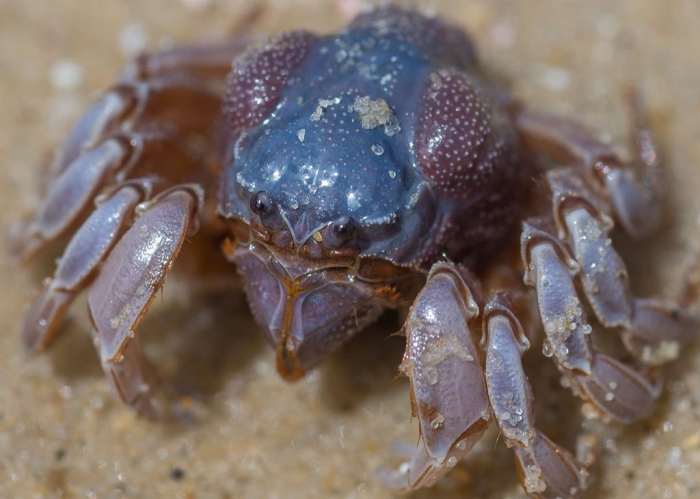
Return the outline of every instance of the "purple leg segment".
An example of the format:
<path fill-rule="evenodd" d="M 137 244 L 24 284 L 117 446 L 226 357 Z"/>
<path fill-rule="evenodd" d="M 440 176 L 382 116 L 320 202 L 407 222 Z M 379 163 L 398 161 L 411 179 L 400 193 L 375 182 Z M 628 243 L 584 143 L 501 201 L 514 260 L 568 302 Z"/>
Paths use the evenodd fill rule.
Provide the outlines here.
<path fill-rule="evenodd" d="M 655 366 L 661 365 L 677 358 L 683 346 L 696 339 L 697 332 L 700 328 L 699 318 L 672 301 L 661 299 L 635 299 L 633 303 L 633 321 L 629 328 L 624 328 L 622 332 L 622 340 L 629 351 L 636 357 L 647 364 Z"/>
<path fill-rule="evenodd" d="M 660 218 L 659 198 L 662 190 L 662 169 L 654 141 L 646 122 L 640 101 L 635 92 L 630 92 L 630 112 L 634 125 L 633 130 L 637 152 L 631 163 L 624 160 L 615 147 L 588 128 L 565 118 L 543 113 L 523 112 L 517 116 L 517 124 L 526 142 L 535 149 L 543 152 L 564 163 L 577 165 L 594 189 L 609 198 L 612 213 L 623 228 L 635 238 L 650 234 L 658 225 Z"/>
<path fill-rule="evenodd" d="M 523 260 L 526 266 L 525 284 L 536 288 L 538 305 L 546 337 L 544 350 L 546 355 L 552 355 L 556 363 L 578 392 L 591 402 L 604 418 L 629 423 L 649 415 L 655 406 L 659 393 L 657 387 L 640 374 L 616 360 L 593 350 L 589 335 L 592 331 L 573 283 L 579 268 L 570 264 L 570 258 L 554 235 L 539 227 L 526 222 L 522 237 Z"/>
<path fill-rule="evenodd" d="M 109 252 L 130 222 L 136 205 L 149 194 L 145 186 L 134 183 L 130 183 L 104 196 L 93 213 L 73 236 L 57 266 L 53 279 L 47 279 L 25 315 L 21 330 L 23 341 L 27 349 L 35 351 L 44 350 L 50 343 L 65 312 L 77 295 L 86 287 L 97 268 Z"/>
<path fill-rule="evenodd" d="M 508 303 L 502 295 L 498 295 L 484 308 L 484 337 L 481 342 L 486 352 L 485 372 L 489 397 L 497 425 L 508 446 L 514 448 L 518 473 L 523 488 L 533 497 L 547 499 L 563 498 L 570 499 L 578 498 L 589 485 L 587 469 L 575 460 L 571 454 L 550 440 L 535 428 L 531 388 L 523 370 L 520 358 L 529 347 L 529 343 L 518 320 L 511 311 Z"/>
<path fill-rule="evenodd" d="M 14 243 L 23 261 L 27 261 L 53 241 L 64 235 L 78 224 L 86 217 L 98 192 L 122 165 L 127 160 L 128 150 L 120 140 L 107 140 L 95 148 L 80 155 L 72 162 L 67 167 L 56 180 L 47 195 L 34 220 L 27 225 Z"/>
<path fill-rule="evenodd" d="M 169 272 L 196 214 L 200 193 L 198 188 L 176 187 L 162 193 L 149 202 L 136 221 L 120 240 L 105 261 L 88 294 L 88 301 L 95 342 L 99 349 L 103 367 L 123 400 L 134 407 L 139 413 L 153 418 L 162 417 L 167 415 L 156 380 L 148 374 L 149 368 L 142 355 L 135 335 L 136 329 Z"/>
<path fill-rule="evenodd" d="M 404 327 L 407 338 L 407 346 L 401 371 L 410 378 L 413 412 L 419 421 L 420 441 L 415 447 L 409 444 L 397 446 L 397 453 L 406 461 L 396 470 L 380 469 L 380 478 L 396 492 L 405 492 L 432 485 L 464 457 L 483 434 L 492 415 L 507 445 L 515 448 L 523 486 L 534 497 L 576 499 L 588 487 L 587 471 L 565 450 L 556 445 L 535 429 L 531 388 L 523 370 L 520 357 L 529 348 L 529 342 L 505 295 L 499 294 L 484 308 L 482 347 L 486 353 L 483 367 L 472 339 L 472 332 L 480 326 L 474 323 L 479 311 L 469 279 L 461 269 L 452 263 L 438 263 L 432 267 L 426 284 L 412 305 Z"/>
<path fill-rule="evenodd" d="M 515 447 L 516 466 L 521 483 L 526 492 L 533 497 L 539 499 L 575 499 L 581 497 L 583 493 L 590 485 L 590 476 L 588 471 L 567 451 L 554 443 L 541 432 L 537 431 L 531 447 Z"/>
<path fill-rule="evenodd" d="M 397 471 L 380 470 L 380 477 L 389 487 L 398 492 L 404 492 L 435 483 L 464 457 L 485 431 L 490 413 L 484 377 L 468 324 L 480 313 L 471 292 L 455 265 L 439 263 L 432 267 L 426 285 L 413 303 L 404 327 L 408 346 L 400 369 L 411 381 L 413 413 L 419 421 L 420 441 L 413 450 L 413 454 Z"/>
<path fill-rule="evenodd" d="M 531 445 L 535 435 L 534 424 L 534 413 L 531 388 L 523 370 L 520 358 L 528 348 L 530 344 L 519 322 L 508 307 L 503 297 L 498 296 L 486 306 L 484 313 L 484 334 L 481 344 L 486 353 L 485 374 L 489 398 L 499 430 L 504 437 L 508 446 L 517 445 L 525 448 Z"/>

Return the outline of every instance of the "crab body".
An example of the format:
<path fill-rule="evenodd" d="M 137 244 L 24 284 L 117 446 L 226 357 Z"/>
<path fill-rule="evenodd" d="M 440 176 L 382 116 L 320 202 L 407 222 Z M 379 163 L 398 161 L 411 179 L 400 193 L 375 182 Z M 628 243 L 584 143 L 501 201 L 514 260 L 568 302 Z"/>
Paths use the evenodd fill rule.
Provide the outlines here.
<path fill-rule="evenodd" d="M 440 257 L 461 261 L 470 253 L 477 253 L 512 229 L 515 209 L 526 191 L 514 127 L 483 82 L 468 40 L 459 32 L 410 12 L 392 17 L 362 16 L 340 34 L 322 37 L 293 31 L 251 49 L 238 58 L 229 77 L 225 105 L 230 131 L 218 210 L 224 217 L 260 228 L 247 245 L 239 244 L 230 256 L 242 274 L 255 315 L 280 353 L 280 371 L 293 378 L 312 367 L 344 340 L 375 318 L 384 306 L 393 306 L 391 296 L 376 291 L 406 277 L 407 271 L 386 265 L 380 279 L 358 268 L 370 258 L 423 273 Z M 458 131 L 453 129 L 454 119 L 464 122 Z"/>
<path fill-rule="evenodd" d="M 622 159 L 613 147 L 576 121 L 529 111 L 483 77 L 468 38 L 455 27 L 413 11 L 389 6 L 359 16 L 341 33 L 320 37 L 300 30 L 255 43 L 236 40 L 214 45 L 183 47 L 143 55 L 125 70 L 120 81 L 84 115 L 46 176 L 45 203 L 13 235 L 15 250 L 25 262 L 66 236 L 71 236 L 52 279 L 47 279 L 26 314 L 22 329 L 24 344 L 34 352 L 49 346 L 70 303 L 86 288 L 94 339 L 105 371 L 120 397 L 143 415 L 156 418 L 178 415 L 178 408 L 142 352 L 136 329 L 187 240 L 199 279 L 234 280 L 233 269 L 242 277 L 254 317 L 277 352 L 278 371 L 287 379 L 299 379 L 387 308 L 412 303 L 402 330 L 408 341 L 400 371 L 410 379 L 413 411 L 420 425 L 420 442 L 400 449 L 404 463 L 396 470 L 380 469 L 381 480 L 400 493 L 433 484 L 467 454 L 492 420 L 515 455 L 523 488 L 534 498 L 577 498 L 588 486 L 589 455 L 583 463 L 535 428 L 533 394 L 520 362 L 536 327 L 544 334 L 544 351 L 596 418 L 626 424 L 651 414 L 659 394 L 659 370 L 694 336 L 699 322 L 686 308 L 689 300 L 637 299 L 631 294 L 627 271 L 608 234 L 616 223 L 635 238 L 651 232 L 658 221 L 662 170 L 637 100 L 631 99 L 637 152 L 631 161 Z M 590 333 L 599 325 L 616 330 L 635 363 L 627 364 L 594 348 Z M 524 159 L 541 153 L 564 165 L 545 171 Z M 525 287 L 534 288 L 539 318 L 530 317 Z M 233 265 L 209 265 L 220 250 Z M 534 192 L 532 178 L 540 177 L 547 191 Z"/>

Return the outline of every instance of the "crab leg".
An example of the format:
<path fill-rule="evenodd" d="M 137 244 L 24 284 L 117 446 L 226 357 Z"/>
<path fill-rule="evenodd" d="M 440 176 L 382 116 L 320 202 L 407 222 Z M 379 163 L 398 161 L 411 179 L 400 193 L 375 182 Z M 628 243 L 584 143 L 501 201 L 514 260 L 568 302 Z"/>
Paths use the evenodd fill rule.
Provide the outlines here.
<path fill-rule="evenodd" d="M 21 329 L 22 338 L 26 348 L 33 351 L 44 350 L 50 343 L 65 312 L 78 294 L 86 287 L 98 266 L 103 260 L 130 222 L 136 205 L 149 195 L 150 187 L 148 183 L 137 183 L 133 182 L 117 188 L 100 199 L 95 210 L 72 238 L 58 264 L 53 279 L 46 279 L 40 292 L 35 298 L 25 316 Z"/>
<path fill-rule="evenodd" d="M 233 40 L 218 44 L 212 44 L 177 46 L 153 52 L 148 52 L 140 55 L 123 70 L 121 77 L 123 81 L 147 80 L 157 78 L 161 79 L 167 76 L 184 75 L 200 80 L 215 79 L 223 79 L 230 72 L 233 58 L 248 46 L 250 41 L 247 36 L 239 37 Z"/>
<path fill-rule="evenodd" d="M 86 217 L 93 200 L 106 182 L 128 159 L 128 149 L 120 140 L 110 139 L 80 156 L 66 168 L 53 185 L 34 219 L 23 227 L 20 233 L 14 235 L 13 249 L 19 253 L 23 262 L 27 262 L 51 242 L 59 238 Z"/>
<path fill-rule="evenodd" d="M 484 333 L 480 346 L 486 352 L 485 375 L 489 399 L 499 430 L 509 446 L 517 445 L 524 447 L 531 445 L 535 435 L 534 426 L 534 413 L 531 388 L 522 368 L 520 358 L 529 348 L 530 344 L 519 322 L 506 304 L 505 297 L 498 295 L 484 308 Z"/>
<path fill-rule="evenodd" d="M 641 100 L 637 92 L 633 88 L 628 94 L 629 109 L 633 124 L 633 131 L 637 157 L 630 168 L 613 168 L 606 178 L 606 185 L 609 192 L 614 211 L 622 226 L 629 234 L 635 237 L 639 237 L 650 234 L 659 224 L 661 217 L 660 194 L 663 189 L 663 170 L 653 135 L 649 128 Z"/>
<path fill-rule="evenodd" d="M 104 162 L 114 169 L 128 159 L 118 156 L 127 153 L 129 140 L 141 131 L 152 130 L 159 124 L 165 124 L 171 135 L 177 135 L 180 142 L 187 142 L 187 137 L 196 136 L 200 139 L 215 136 L 214 129 L 220 116 L 224 80 L 231 58 L 240 51 L 240 41 L 208 47 L 192 47 L 173 49 L 143 56 L 125 70 L 122 82 L 104 94 L 82 117 L 70 132 L 64 146 L 42 179 L 42 192 L 47 193 L 46 200 L 35 219 L 20 229 L 13 242 L 14 250 L 26 262 L 59 235 L 55 230 L 69 231 L 69 218 L 55 216 L 51 219 L 57 222 L 56 227 L 49 227 L 43 219 L 47 213 L 66 215 L 65 210 L 73 209 L 72 216 L 84 215 L 85 205 L 79 201 L 92 197 L 108 177 Z M 127 144 L 119 147 L 116 136 L 127 138 Z M 66 194 L 78 195 L 77 200 L 66 201 Z M 73 189 L 67 194 L 65 183 Z M 88 184 L 76 184 L 80 178 Z M 100 165 L 105 167 L 99 172 L 95 171 Z M 207 57 L 195 58 L 206 53 Z M 205 48 L 212 48 L 211 54 Z"/>
<path fill-rule="evenodd" d="M 225 77 L 230 70 L 232 58 L 245 47 L 245 38 L 240 38 L 222 44 L 176 47 L 141 55 L 123 70 L 120 83 L 105 93 L 83 116 L 71 131 L 54 169 L 57 175 L 64 169 L 84 150 L 95 146 L 106 137 L 118 130 L 124 131 L 161 121 L 181 129 L 202 132 L 198 127 L 203 123 L 206 128 L 210 127 L 218 116 Z M 168 105 L 168 102 L 190 103 L 184 108 Z"/>
<path fill-rule="evenodd" d="M 534 427 L 534 415 L 531 388 L 523 370 L 520 358 L 529 347 L 529 343 L 520 324 L 502 295 L 497 295 L 484 309 L 484 336 L 480 345 L 486 352 L 485 372 L 488 394 L 497 425 L 508 446 L 514 448 L 518 473 L 523 488 L 533 497 L 545 499 L 565 498 L 570 499 L 578 498 L 588 486 L 588 470 L 576 461 L 571 454 L 551 441 Z"/>
<path fill-rule="evenodd" d="M 209 158 L 219 118 L 225 78 L 231 59 L 241 48 L 241 39 L 218 45 L 172 49 L 145 55 L 123 73 L 122 82 L 104 94 L 73 128 L 63 149 L 41 180 L 46 200 L 31 220 L 13 228 L 10 244 L 24 263 L 61 238 L 75 232 L 53 279 L 48 281 L 28 312 L 23 325 L 23 339 L 29 348 L 39 350 L 49 345 L 62 315 L 76 295 L 96 276 L 88 297 L 96 341 L 100 348 L 103 365 L 122 398 L 142 413 L 154 417 L 166 412 L 155 389 L 148 385 L 154 382 L 133 332 L 168 272 L 185 236 L 195 230 L 203 204 L 202 188 L 209 188 L 217 175 Z M 152 186 L 162 188 L 176 185 L 145 204 Z M 141 216 L 135 225 L 124 233 L 135 212 Z M 92 204 L 96 198 L 100 200 L 94 214 Z"/>
<path fill-rule="evenodd" d="M 135 334 L 137 327 L 168 274 L 186 236 L 196 230 L 197 211 L 201 201 L 202 194 L 200 189 L 195 185 L 175 187 L 163 192 L 147 203 L 137 220 L 118 242 L 105 261 L 97 277 L 89 289 L 88 302 L 95 342 L 99 349 L 103 368 L 123 401 L 133 406 L 140 414 L 153 418 L 168 416 L 169 411 L 151 368 L 142 354 L 138 338 Z"/>
<path fill-rule="evenodd" d="M 437 263 L 432 267 L 425 286 L 412 305 L 404 327 L 407 338 L 407 345 L 401 371 L 410 378 L 413 412 L 419 423 L 420 440 L 410 456 L 405 447 L 401 453 L 407 460 L 395 472 L 382 468 L 378 474 L 388 487 L 398 492 L 405 492 L 433 484 L 467 454 L 486 429 L 490 413 L 483 373 L 468 324 L 478 316 L 478 309 L 472 293 L 455 264 Z"/>
<path fill-rule="evenodd" d="M 631 368 L 606 355 L 597 352 L 592 348 L 590 334 L 592 330 L 577 294 L 573 279 L 579 271 L 579 265 L 570 258 L 566 249 L 555 237 L 536 222 L 532 220 L 524 224 L 521 247 L 526 270 L 525 283 L 536 289 L 538 306 L 546 337 L 545 344 L 545 354 L 553 357 L 561 371 L 586 399 L 590 401 L 604 417 L 624 423 L 629 423 L 649 415 L 654 409 L 659 393 L 659 387 Z"/>
<path fill-rule="evenodd" d="M 19 232 L 14 235 L 14 248 L 24 262 L 28 261 L 55 241 L 67 234 L 86 219 L 92 208 L 94 199 L 103 188 L 111 182 L 137 177 L 158 176 L 172 185 L 190 181 L 206 182 L 208 171 L 198 167 L 201 158 L 169 135 L 141 134 L 130 134 L 111 137 L 94 148 L 80 155 L 58 178 L 52 187 L 34 219 Z M 166 169 L 159 169 L 157 165 L 168 165 Z"/>
<path fill-rule="evenodd" d="M 583 492 L 590 486 L 590 478 L 588 470 L 583 466 L 567 451 L 556 444 L 540 431 L 536 430 L 533 441 L 528 447 L 515 447 L 516 468 L 521 484 L 525 491 L 533 497 L 539 499 L 576 499 L 582 496 Z"/>
<path fill-rule="evenodd" d="M 585 208 L 579 208 L 566 214 L 565 218 L 575 256 L 581 264 L 584 293 L 601 323 L 609 327 L 621 327 L 623 340 L 630 351 L 647 364 L 658 365 L 677 359 L 680 348 L 694 339 L 700 327 L 698 319 L 674 303 L 657 299 L 633 299 L 629 287 L 627 270 L 622 260 L 612 246 L 605 227 Z"/>
<path fill-rule="evenodd" d="M 624 161 L 615 147 L 586 127 L 565 118 L 542 113 L 522 112 L 516 117 L 517 125 L 527 143 L 537 150 L 547 153 L 557 160 L 567 164 L 574 163 L 583 167 L 583 172 L 610 200 L 615 217 L 626 231 L 635 238 L 647 235 L 657 227 L 660 220 L 660 208 L 659 199 L 662 188 L 662 167 L 650 132 L 646 123 L 637 94 L 632 90 L 628 99 L 636 146 L 636 158 L 631 162 Z"/>
<path fill-rule="evenodd" d="M 588 191 L 583 182 L 572 169 L 558 169 L 548 172 L 547 176 L 554 202 L 554 215 L 560 239 L 567 240 L 574 257 L 580 265 L 582 287 L 587 299 L 600 323 L 607 327 L 621 328 L 623 340 L 629 351 L 648 364 L 659 365 L 676 358 L 681 346 L 694 339 L 700 326 L 698 319 L 671 302 L 657 299 L 634 299 L 631 293 L 627 269 L 622 259 L 615 250 L 609 235 L 613 223 L 601 209 L 596 200 Z"/>
<path fill-rule="evenodd" d="M 110 136 L 119 132 L 123 133 L 148 128 L 151 124 L 166 123 L 180 134 L 201 133 L 211 127 L 218 116 L 221 104 L 221 91 L 215 88 L 181 78 L 177 80 L 158 80 L 143 82 L 126 82 L 118 85 L 105 93 L 83 116 L 71 131 L 65 144 L 50 174 L 49 184 L 83 154 L 96 147 Z"/>
<path fill-rule="evenodd" d="M 681 347 L 697 337 L 697 333 L 700 329 L 700 321 L 698 317 L 680 308 L 676 302 L 660 299 L 635 299 L 633 303 L 633 320 L 629 328 L 622 329 L 621 337 L 626 347 L 633 355 L 649 365 L 659 365 L 677 358 L 681 351 Z"/>

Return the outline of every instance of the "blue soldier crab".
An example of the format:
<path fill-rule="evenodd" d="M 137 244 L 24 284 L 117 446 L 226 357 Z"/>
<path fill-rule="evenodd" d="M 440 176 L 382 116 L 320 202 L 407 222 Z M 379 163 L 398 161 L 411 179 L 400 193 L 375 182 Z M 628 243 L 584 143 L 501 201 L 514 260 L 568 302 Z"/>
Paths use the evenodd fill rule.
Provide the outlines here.
<path fill-rule="evenodd" d="M 399 448 L 405 461 L 397 470 L 381 469 L 380 478 L 400 493 L 433 484 L 467 454 L 493 420 L 506 443 L 513 448 L 522 485 L 533 498 L 579 498 L 590 484 L 587 466 L 535 428 L 531 388 L 520 363 L 539 321 L 544 335 L 543 351 L 594 415 L 605 421 L 628 423 L 649 416 L 659 395 L 659 371 L 697 331 L 697 319 L 684 309 L 685 302 L 632 297 L 627 272 L 609 237 L 614 222 L 635 238 L 650 233 L 658 222 L 662 172 L 651 136 L 634 101 L 636 156 L 630 161 L 577 122 L 526 110 L 483 76 L 471 43 L 459 29 L 411 10 L 387 6 L 358 16 L 343 32 L 325 37 L 298 30 L 248 45 L 238 41 L 208 46 L 175 48 L 144 55 L 125 70 L 119 83 L 100 98 L 74 128 L 53 168 L 47 173 L 45 202 L 14 236 L 15 247 L 25 263 L 58 241 L 70 238 L 52 279 L 47 279 L 25 316 L 21 335 L 29 351 L 48 348 L 69 305 L 86 288 L 94 339 L 104 369 L 119 396 L 141 414 L 155 419 L 169 416 L 174 409 L 141 349 L 136 329 L 182 248 L 206 279 L 229 278 L 229 271 L 211 263 L 220 249 L 241 276 L 254 317 L 277 353 L 278 372 L 289 381 L 303 376 L 386 309 L 412 303 L 403 328 L 408 343 L 400 371 L 410 379 L 413 412 L 421 426 L 419 443 Z M 594 348 L 590 339 L 594 325 L 616 329 L 634 361 L 626 364 Z M 535 289 L 539 320 L 530 317 L 524 291 L 513 277 L 524 267 L 524 284 Z M 543 170 L 530 161 L 535 152 L 565 165 Z M 546 190 L 536 188 L 532 177 L 541 177 Z"/>

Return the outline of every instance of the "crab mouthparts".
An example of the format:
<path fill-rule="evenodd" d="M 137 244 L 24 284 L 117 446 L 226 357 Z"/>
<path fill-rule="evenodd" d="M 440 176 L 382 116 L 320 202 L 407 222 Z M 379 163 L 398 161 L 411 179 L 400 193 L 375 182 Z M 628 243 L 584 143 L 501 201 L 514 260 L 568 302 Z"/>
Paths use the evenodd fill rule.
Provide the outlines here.
<path fill-rule="evenodd" d="M 286 380 L 292 381 L 300 378 L 358 331 L 378 316 L 382 309 L 371 286 L 355 278 L 352 268 L 336 267 L 314 269 L 305 273 L 296 273 L 291 270 L 299 267 L 298 262 L 285 262 L 268 253 L 262 253 L 245 248 L 241 248 L 234 253 L 233 259 L 244 281 L 247 298 L 256 321 L 263 329 L 269 342 L 277 349 L 277 369 Z"/>

